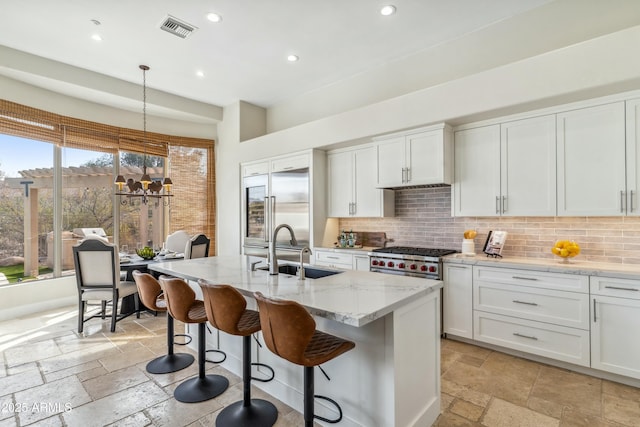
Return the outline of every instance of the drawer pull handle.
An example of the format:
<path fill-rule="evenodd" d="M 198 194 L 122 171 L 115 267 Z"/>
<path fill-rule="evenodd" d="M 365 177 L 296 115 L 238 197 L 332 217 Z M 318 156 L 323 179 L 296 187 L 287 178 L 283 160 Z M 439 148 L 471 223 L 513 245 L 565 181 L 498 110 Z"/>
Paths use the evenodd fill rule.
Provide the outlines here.
<path fill-rule="evenodd" d="M 513 333 L 514 336 L 516 336 L 533 340 L 538 340 L 538 338 L 534 336 L 530 336 L 521 334 L 516 332 L 517 333 Z"/>
<path fill-rule="evenodd" d="M 528 277 L 518 276 L 512 276 L 513 279 L 528 280 L 532 281 L 536 281 L 539 279 L 537 278 Z"/>
<path fill-rule="evenodd" d="M 521 301 L 517 300 L 513 300 L 512 302 L 514 303 L 527 305 L 534 306 L 538 306 L 538 304 L 537 303 Z"/>
<path fill-rule="evenodd" d="M 328 259 L 332 259 L 339 260 L 340 258 L 336 256 L 327 256 Z"/>
<path fill-rule="evenodd" d="M 636 292 L 640 290 L 636 288 L 634 288 L 618 287 L 614 286 L 605 286 L 606 289 L 622 290 L 627 291 L 634 291 Z"/>

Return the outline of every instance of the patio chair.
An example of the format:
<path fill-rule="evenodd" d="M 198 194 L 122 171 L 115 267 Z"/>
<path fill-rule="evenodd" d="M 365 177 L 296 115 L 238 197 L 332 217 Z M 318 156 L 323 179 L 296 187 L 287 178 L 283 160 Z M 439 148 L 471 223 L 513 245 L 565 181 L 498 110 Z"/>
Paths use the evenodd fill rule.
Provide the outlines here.
<path fill-rule="evenodd" d="M 78 294 L 78 332 L 82 334 L 84 322 L 96 317 L 111 317 L 111 332 L 115 332 L 116 323 L 134 312 L 121 315 L 117 313 L 118 304 L 124 297 L 133 297 L 135 302 L 135 311 L 139 319 L 139 297 L 135 282 L 120 281 L 119 254 L 116 246 L 99 240 L 89 239 L 73 247 L 73 253 Z M 100 301 L 102 308 L 101 312 L 85 319 L 85 314 L 88 301 Z M 106 306 L 110 300 L 112 304 L 111 315 L 106 315 Z"/>

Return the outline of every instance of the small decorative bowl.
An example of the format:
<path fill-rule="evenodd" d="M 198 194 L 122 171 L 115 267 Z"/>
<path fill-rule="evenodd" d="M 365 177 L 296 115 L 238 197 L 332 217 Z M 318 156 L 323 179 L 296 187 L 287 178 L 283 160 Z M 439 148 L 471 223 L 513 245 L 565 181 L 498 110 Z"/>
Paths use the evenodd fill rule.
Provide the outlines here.
<path fill-rule="evenodd" d="M 137 255 L 144 259 L 145 260 L 151 260 L 155 257 L 155 253 L 152 248 L 148 247 L 144 247 L 146 248 L 138 249 L 136 251 Z"/>
<path fill-rule="evenodd" d="M 553 254 L 562 258 L 562 262 L 567 263 L 569 262 L 569 258 L 573 258 L 580 254 L 581 249 L 578 243 L 574 241 L 568 240 L 558 240 L 554 245 L 551 250 Z"/>

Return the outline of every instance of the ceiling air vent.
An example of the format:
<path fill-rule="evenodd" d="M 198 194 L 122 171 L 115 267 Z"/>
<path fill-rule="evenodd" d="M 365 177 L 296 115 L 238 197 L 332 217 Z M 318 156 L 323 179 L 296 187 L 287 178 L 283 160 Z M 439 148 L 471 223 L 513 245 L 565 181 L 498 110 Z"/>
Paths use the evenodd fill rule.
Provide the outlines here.
<path fill-rule="evenodd" d="M 170 15 L 168 15 L 162 22 L 160 26 L 161 29 L 182 38 L 186 38 L 193 32 L 198 28 L 181 20 L 180 20 Z"/>

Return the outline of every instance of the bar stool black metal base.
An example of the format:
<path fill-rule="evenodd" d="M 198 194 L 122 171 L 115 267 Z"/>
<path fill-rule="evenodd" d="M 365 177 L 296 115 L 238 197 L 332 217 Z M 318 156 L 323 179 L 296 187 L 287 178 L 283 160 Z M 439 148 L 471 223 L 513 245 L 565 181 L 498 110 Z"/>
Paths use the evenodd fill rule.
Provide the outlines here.
<path fill-rule="evenodd" d="M 203 377 L 198 376 L 198 377 L 187 380 L 182 383 L 175 389 L 174 394 L 175 399 L 184 403 L 193 403 L 205 401 L 216 397 L 224 392 L 228 388 L 229 382 L 227 378 L 219 375 L 207 375 Z"/>
<path fill-rule="evenodd" d="M 270 402 L 260 399 L 251 399 L 249 406 L 245 406 L 243 401 L 238 401 L 222 410 L 217 416 L 216 423 L 217 427 L 239 426 L 248 427 L 272 427 L 275 423 L 278 417 L 278 413 L 276 407 Z"/>
<path fill-rule="evenodd" d="M 175 354 L 170 354 L 159 357 L 149 362 L 146 366 L 147 373 L 155 374 L 164 374 L 178 371 L 191 365 L 195 359 L 191 354 L 183 353 L 173 353 Z"/>

